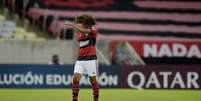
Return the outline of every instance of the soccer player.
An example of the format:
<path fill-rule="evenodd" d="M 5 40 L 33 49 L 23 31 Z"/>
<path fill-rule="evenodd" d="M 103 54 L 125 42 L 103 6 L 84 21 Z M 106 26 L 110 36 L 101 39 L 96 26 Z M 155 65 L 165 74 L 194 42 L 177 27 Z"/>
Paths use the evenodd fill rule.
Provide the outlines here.
<path fill-rule="evenodd" d="M 95 27 L 96 21 L 95 23 L 95 18 L 90 15 L 86 14 L 82 14 L 84 15 L 77 16 L 75 20 L 75 23 L 70 23 L 72 22 L 65 21 L 65 25 L 71 26 L 77 30 L 78 41 L 79 45 L 79 52 L 77 60 L 74 68 L 74 72 L 72 89 L 73 101 L 78 101 L 78 97 L 80 86 L 79 87 L 79 82 L 81 78 L 82 74 L 86 74 L 90 77 L 90 81 L 92 86 L 93 92 L 93 97 L 94 101 L 98 101 L 99 95 L 99 85 L 97 80 L 98 70 L 98 65 L 96 53 L 96 45 L 95 47 L 97 35 L 97 30 Z"/>

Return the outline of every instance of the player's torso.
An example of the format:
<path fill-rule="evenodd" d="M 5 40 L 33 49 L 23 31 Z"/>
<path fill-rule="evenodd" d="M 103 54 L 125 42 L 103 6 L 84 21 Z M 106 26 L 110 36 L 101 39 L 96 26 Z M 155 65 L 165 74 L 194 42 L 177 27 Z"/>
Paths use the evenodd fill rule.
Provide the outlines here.
<path fill-rule="evenodd" d="M 88 33 L 78 32 L 77 35 L 78 35 L 79 49 L 79 53 L 78 60 L 92 60 L 97 59 L 96 54 L 96 46 L 95 48 L 97 34 L 96 32 Z"/>

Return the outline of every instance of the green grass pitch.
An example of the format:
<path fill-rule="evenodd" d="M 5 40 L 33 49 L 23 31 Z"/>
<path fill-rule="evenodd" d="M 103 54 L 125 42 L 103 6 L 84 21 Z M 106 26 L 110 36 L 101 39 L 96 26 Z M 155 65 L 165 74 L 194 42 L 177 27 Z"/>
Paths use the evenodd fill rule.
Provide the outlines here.
<path fill-rule="evenodd" d="M 144 90 L 124 89 L 101 89 L 100 94 L 100 101 L 201 101 L 201 91 L 199 90 Z M 71 90 L 69 89 L 0 89 L 0 101 L 72 101 L 71 94 Z M 92 101 L 92 93 L 91 89 L 82 89 L 81 88 L 80 93 L 79 101 Z"/>

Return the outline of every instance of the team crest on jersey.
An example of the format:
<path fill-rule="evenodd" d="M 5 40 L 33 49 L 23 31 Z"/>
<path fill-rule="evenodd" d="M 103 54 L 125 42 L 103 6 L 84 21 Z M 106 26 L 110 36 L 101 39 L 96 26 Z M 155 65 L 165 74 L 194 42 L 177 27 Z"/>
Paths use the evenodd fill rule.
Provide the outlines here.
<path fill-rule="evenodd" d="M 85 33 L 86 36 L 90 35 L 88 34 L 90 33 Z"/>

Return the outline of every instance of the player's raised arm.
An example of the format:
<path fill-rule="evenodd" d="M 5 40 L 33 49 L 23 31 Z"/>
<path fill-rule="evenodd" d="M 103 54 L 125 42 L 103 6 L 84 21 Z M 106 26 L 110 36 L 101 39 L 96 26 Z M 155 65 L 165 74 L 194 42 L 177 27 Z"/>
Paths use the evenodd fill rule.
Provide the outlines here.
<path fill-rule="evenodd" d="M 81 24 L 77 24 L 69 22 L 65 22 L 65 25 L 67 25 L 71 26 L 76 29 L 84 33 L 91 33 L 91 30 L 88 28 L 83 27 Z"/>
<path fill-rule="evenodd" d="M 70 21 L 65 21 L 65 25 L 71 26 L 76 29 L 80 31 L 81 32 L 85 33 L 89 33 L 89 35 L 92 31 L 93 25 L 95 25 L 96 24 L 95 19 L 94 17 L 84 14 L 84 15 L 77 16 L 75 20 L 75 23 L 69 22 Z"/>

